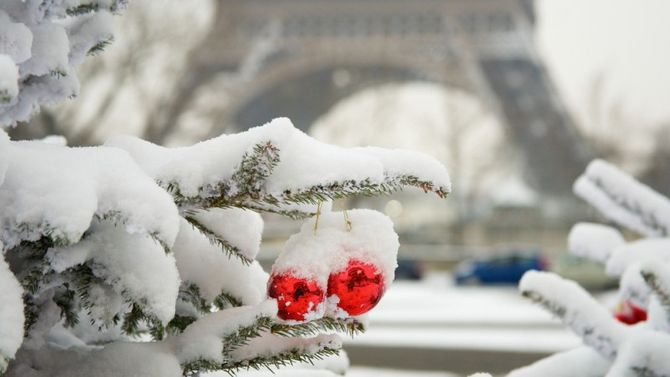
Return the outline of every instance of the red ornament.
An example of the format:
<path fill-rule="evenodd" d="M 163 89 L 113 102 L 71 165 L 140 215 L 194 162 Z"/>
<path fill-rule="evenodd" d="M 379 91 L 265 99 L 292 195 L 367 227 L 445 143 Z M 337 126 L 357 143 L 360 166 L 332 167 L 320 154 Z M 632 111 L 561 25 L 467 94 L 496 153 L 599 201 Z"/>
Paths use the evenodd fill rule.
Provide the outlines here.
<path fill-rule="evenodd" d="M 339 297 L 338 307 L 344 310 L 351 316 L 356 316 L 364 313 L 370 310 L 380 301 L 385 289 L 383 276 L 374 265 L 357 260 L 351 260 L 345 269 L 339 272 L 330 274 L 328 284 L 328 297 L 335 295 Z"/>
<path fill-rule="evenodd" d="M 647 312 L 642 308 L 634 304 L 627 299 L 619 304 L 615 312 L 615 318 L 619 321 L 626 324 L 630 325 L 647 320 Z"/>
<path fill-rule="evenodd" d="M 268 286 L 268 296 L 277 299 L 278 309 L 278 317 L 285 320 L 289 320 L 304 321 L 306 314 L 315 310 L 320 303 L 324 301 L 324 292 L 315 281 L 305 279 L 296 277 L 289 274 L 280 274 L 271 276 Z"/>

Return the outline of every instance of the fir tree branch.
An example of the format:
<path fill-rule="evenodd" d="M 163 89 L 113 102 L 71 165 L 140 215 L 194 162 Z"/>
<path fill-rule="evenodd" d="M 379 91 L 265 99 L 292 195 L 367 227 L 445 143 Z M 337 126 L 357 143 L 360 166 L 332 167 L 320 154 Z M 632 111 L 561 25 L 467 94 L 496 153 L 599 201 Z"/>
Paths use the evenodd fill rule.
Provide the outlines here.
<path fill-rule="evenodd" d="M 256 369 L 254 370 L 266 369 L 274 373 L 273 368 L 278 369 L 281 367 L 290 366 L 296 363 L 309 363 L 313 365 L 315 361 L 322 360 L 326 358 L 338 355 L 341 348 L 324 347 L 313 353 L 305 353 L 301 350 L 295 349 L 268 356 L 261 356 L 246 360 L 224 363 L 221 369 L 232 375 L 241 370 Z"/>
<path fill-rule="evenodd" d="M 153 315 L 144 312 L 139 304 L 133 303 L 130 311 L 124 315 L 121 328 L 124 333 L 128 335 L 138 335 L 141 333 L 140 328 L 140 323 L 144 322 L 149 328 L 149 332 L 154 340 L 162 340 L 165 335 L 165 329 L 160 320 Z"/>
<path fill-rule="evenodd" d="M 449 189 L 421 179 L 413 175 L 387 175 L 382 182 L 374 182 L 370 179 L 358 180 L 343 180 L 316 185 L 306 188 L 287 190 L 280 193 L 272 193 L 265 191 L 265 182 L 270 176 L 280 160 L 279 149 L 267 141 L 256 144 L 251 152 L 244 155 L 241 164 L 229 180 L 201 188 L 197 196 L 187 197 L 182 194 L 177 183 L 157 182 L 174 197 L 177 204 L 181 209 L 188 208 L 201 209 L 235 207 L 280 214 L 295 219 L 301 219 L 312 216 L 314 212 L 283 208 L 292 205 L 314 205 L 324 201 L 345 198 L 357 195 L 368 196 L 387 195 L 407 187 L 417 187 L 427 193 L 432 192 L 444 199 L 448 194 Z"/>
<path fill-rule="evenodd" d="M 208 239 L 211 244 L 220 248 L 230 256 L 238 258 L 244 265 L 249 265 L 254 261 L 245 256 L 240 249 L 230 243 L 208 228 L 189 213 L 194 213 L 188 211 L 184 218 L 194 229 L 198 231 Z"/>
<path fill-rule="evenodd" d="M 294 325 L 280 324 L 277 323 L 272 325 L 271 330 L 273 334 L 292 337 L 304 337 L 318 334 L 324 332 L 334 332 L 345 333 L 350 336 L 356 335 L 365 331 L 364 325 L 354 319 L 337 319 L 325 317 L 312 321 Z"/>
<path fill-rule="evenodd" d="M 222 292 L 214 299 L 213 304 L 220 310 L 226 309 L 232 307 L 239 307 L 243 305 L 242 301 L 234 296 L 226 292 Z"/>
<path fill-rule="evenodd" d="M 651 271 L 644 269 L 643 268 L 640 272 L 644 280 L 649 287 L 656 295 L 662 308 L 664 309 L 665 317 L 665 321 L 670 321 L 670 292 L 668 292 L 661 282 L 661 280 L 657 274 Z"/>
<path fill-rule="evenodd" d="M 186 281 L 181 284 L 178 296 L 179 299 L 185 302 L 189 303 L 201 313 L 205 313 L 210 311 L 210 307 L 204 298 L 201 296 L 199 287 L 194 283 Z"/>
<path fill-rule="evenodd" d="M 269 141 L 256 144 L 253 149 L 252 153 L 245 153 L 239 168 L 233 175 L 231 179 L 240 190 L 240 195 L 247 196 L 252 199 L 259 198 L 266 180 L 272 173 L 274 169 L 280 161 L 279 150 Z"/>
<path fill-rule="evenodd" d="M 205 372 L 224 371 L 233 377 L 239 370 L 245 370 L 256 369 L 254 370 L 267 369 L 274 374 L 273 368 L 277 369 L 297 363 L 308 363 L 312 364 L 317 360 L 322 360 L 328 357 L 339 355 L 340 349 L 326 346 L 312 353 L 306 353 L 299 349 L 294 349 L 267 356 L 260 356 L 245 360 L 228 360 L 221 363 L 214 362 L 202 359 L 189 363 L 183 366 L 183 376 L 196 376 L 200 373 Z"/>
<path fill-rule="evenodd" d="M 115 38 L 111 37 L 110 38 L 101 40 L 99 41 L 94 45 L 87 51 L 87 55 L 92 56 L 98 55 L 104 51 L 106 47 L 110 45 L 114 40 L 114 39 Z"/>
<path fill-rule="evenodd" d="M 230 353 L 238 348 L 247 344 L 250 339 L 258 337 L 264 332 L 269 331 L 272 323 L 272 319 L 268 317 L 260 317 L 256 319 L 255 323 L 249 326 L 244 326 L 222 338 L 222 353 L 225 359 L 231 359 Z M 225 370 L 225 365 L 208 359 L 198 359 L 182 365 L 183 372 L 184 376 L 194 376 L 205 371 L 212 371 Z"/>
<path fill-rule="evenodd" d="M 168 334 L 177 335 L 181 333 L 190 325 L 199 318 L 188 316 L 175 315 L 171 321 L 170 321 L 166 327 L 166 331 Z"/>
<path fill-rule="evenodd" d="M 229 357 L 231 352 L 247 344 L 250 339 L 258 337 L 264 332 L 270 331 L 272 324 L 272 319 L 268 317 L 259 317 L 253 325 L 249 326 L 241 327 L 235 332 L 230 334 L 223 338 L 223 354 Z"/>

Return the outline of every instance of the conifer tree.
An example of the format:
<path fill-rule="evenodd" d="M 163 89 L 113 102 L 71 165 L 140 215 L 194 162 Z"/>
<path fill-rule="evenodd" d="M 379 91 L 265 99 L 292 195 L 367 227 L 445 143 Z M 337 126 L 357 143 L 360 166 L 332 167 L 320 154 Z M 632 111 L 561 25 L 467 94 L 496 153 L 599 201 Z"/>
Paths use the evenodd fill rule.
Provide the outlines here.
<path fill-rule="evenodd" d="M 195 376 L 206 371 L 234 372 L 245 368 L 278 367 L 295 362 L 311 361 L 339 353 L 342 344 L 338 334 L 350 335 L 365 330 L 364 312 L 372 308 L 392 281 L 398 244 L 389 219 L 369 209 L 334 212 L 328 206 L 332 200 L 358 195 L 384 195 L 407 187 L 447 197 L 450 182 L 445 168 L 433 159 L 415 152 L 369 148 L 341 148 L 320 143 L 294 128 L 288 119 L 277 119 L 237 135 L 225 135 L 184 148 L 166 148 L 131 137 L 116 137 L 97 147 L 69 148 L 62 139 L 13 141 L 0 129 L 0 337 L 0 371 L 8 376 Z M 5 0 L 0 3 L 0 125 L 11 127 L 30 118 L 40 106 L 78 95 L 75 67 L 89 55 L 99 53 L 112 39 L 112 15 L 123 11 L 124 0 Z M 256 260 L 263 228 L 261 213 L 276 213 L 306 224 L 289 240 L 269 276 Z"/>
<path fill-rule="evenodd" d="M 605 161 L 595 159 L 575 183 L 574 192 L 601 213 L 611 224 L 579 223 L 571 230 L 568 241 L 570 253 L 602 263 L 609 275 L 620 278 L 618 297 L 621 306 L 613 313 L 576 283 L 547 272 L 528 272 L 519 284 L 522 295 L 537 303 L 556 316 L 577 335 L 582 338 L 584 346 L 556 354 L 510 373 L 508 377 L 573 376 L 641 377 L 670 375 L 670 360 L 667 356 L 670 348 L 670 200 Z M 617 226 L 634 232 L 643 237 L 627 243 Z"/>

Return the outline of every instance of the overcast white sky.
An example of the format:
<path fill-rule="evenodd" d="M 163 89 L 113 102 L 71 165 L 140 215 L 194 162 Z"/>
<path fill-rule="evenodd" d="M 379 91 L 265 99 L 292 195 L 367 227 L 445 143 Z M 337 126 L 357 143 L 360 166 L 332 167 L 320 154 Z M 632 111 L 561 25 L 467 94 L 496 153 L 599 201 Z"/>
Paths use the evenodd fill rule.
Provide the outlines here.
<path fill-rule="evenodd" d="M 670 118 L 670 43 L 670 0 L 537 0 L 539 20 L 537 42 L 546 63 L 555 78 L 555 82 L 571 107 L 580 117 L 589 112 L 588 97 L 599 74 L 603 76 L 606 102 L 621 101 L 628 112 L 643 124 Z"/>

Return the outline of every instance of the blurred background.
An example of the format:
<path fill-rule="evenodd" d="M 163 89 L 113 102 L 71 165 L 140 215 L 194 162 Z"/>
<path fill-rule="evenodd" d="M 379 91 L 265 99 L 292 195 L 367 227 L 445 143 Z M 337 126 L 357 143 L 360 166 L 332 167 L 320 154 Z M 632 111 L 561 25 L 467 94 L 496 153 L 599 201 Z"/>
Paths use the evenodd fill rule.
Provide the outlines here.
<path fill-rule="evenodd" d="M 275 117 L 288 116 L 298 128 L 324 142 L 345 146 L 372 145 L 423 151 L 445 163 L 453 180 L 453 193 L 444 201 L 411 192 L 376 199 L 361 198 L 335 203 L 336 207 L 372 207 L 392 216 L 401 240 L 399 278 L 403 279 L 371 315 L 372 331 L 347 345 L 357 374 L 374 373 L 367 366 L 407 369 L 412 376 L 419 370 L 466 373 L 478 368 L 500 373 L 578 342 L 546 315 L 517 298 L 513 286 L 526 269 L 550 269 L 577 280 L 609 301 L 607 289 L 614 284 L 598 267 L 565 255 L 567 232 L 576 221 L 600 221 L 596 213 L 572 196 L 571 184 L 593 157 L 606 158 L 664 194 L 670 194 L 670 76 L 665 73 L 670 63 L 670 2 L 658 0 L 498 0 L 133 0 L 124 15 L 117 18 L 116 40 L 103 55 L 90 59 L 80 68 L 81 96 L 67 103 L 42 110 L 29 124 L 10 131 L 14 140 L 57 134 L 66 136 L 72 145 L 94 145 L 117 133 L 132 134 L 163 145 L 180 146 L 260 125 Z M 301 224 L 267 216 L 261 260 L 269 267 L 286 239 Z"/>

